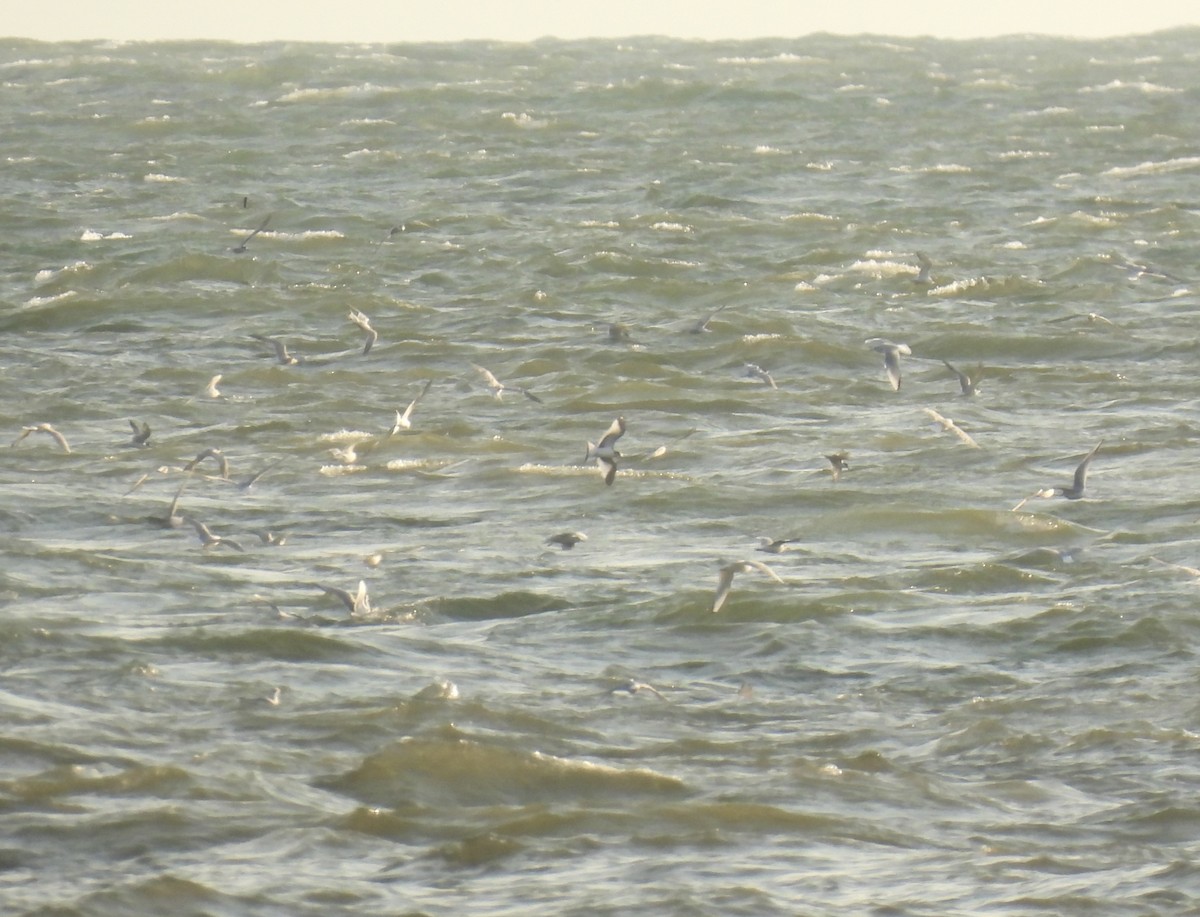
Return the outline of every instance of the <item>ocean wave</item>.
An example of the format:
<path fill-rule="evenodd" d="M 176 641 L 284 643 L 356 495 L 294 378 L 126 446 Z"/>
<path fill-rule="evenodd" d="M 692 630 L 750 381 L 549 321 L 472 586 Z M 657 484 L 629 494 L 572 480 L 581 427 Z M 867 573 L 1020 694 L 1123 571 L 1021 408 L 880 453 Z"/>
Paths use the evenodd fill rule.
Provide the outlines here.
<path fill-rule="evenodd" d="M 416 802 L 423 806 L 478 806 L 548 804 L 554 801 L 591 802 L 654 798 L 678 796 L 687 790 L 683 781 L 647 768 L 623 768 L 576 758 L 568 758 L 471 739 L 444 740 L 413 737 L 393 744 L 368 756 L 357 768 L 340 776 L 323 780 L 321 784 L 369 804 L 395 807 Z"/>

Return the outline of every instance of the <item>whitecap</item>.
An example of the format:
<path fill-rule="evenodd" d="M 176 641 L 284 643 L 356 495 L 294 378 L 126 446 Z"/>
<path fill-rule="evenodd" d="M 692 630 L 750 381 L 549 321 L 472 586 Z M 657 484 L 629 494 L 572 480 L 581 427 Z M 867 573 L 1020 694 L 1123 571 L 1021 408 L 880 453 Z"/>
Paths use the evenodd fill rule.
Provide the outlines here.
<path fill-rule="evenodd" d="M 91 230 L 86 230 L 81 234 L 80 241 L 87 242 L 128 239 L 132 239 L 132 236 L 119 231 L 115 231 L 107 234 L 101 233 Z"/>
<path fill-rule="evenodd" d="M 1132 90 L 1150 94 L 1157 94 L 1162 93 L 1173 94 L 1183 92 L 1180 89 L 1144 81 L 1127 82 L 1119 79 L 1115 79 L 1106 84 L 1081 88 L 1080 93 L 1119 91 L 1119 90 Z"/>
<path fill-rule="evenodd" d="M 56 269 L 44 269 L 37 272 L 34 279 L 35 285 L 40 285 L 57 279 L 66 274 L 72 274 L 81 273 L 92 269 L 92 265 L 86 261 L 80 260 Z"/>
<path fill-rule="evenodd" d="M 34 297 L 26 301 L 25 306 L 27 307 L 34 308 L 47 305 L 74 297 L 78 295 L 77 291 L 73 290 L 69 290 L 53 296 L 38 297 Z"/>
<path fill-rule="evenodd" d="M 359 473 L 367 470 L 367 466 L 359 464 L 344 464 L 340 465 L 322 465 L 319 469 L 319 473 L 326 476 L 339 476 Z"/>
<path fill-rule="evenodd" d="M 372 434 L 361 431 L 355 431 L 343 429 L 332 433 L 321 434 L 319 437 L 319 442 L 331 442 L 336 443 L 352 441 L 358 443 L 375 438 Z"/>
<path fill-rule="evenodd" d="M 1115 166 L 1102 173 L 1103 175 L 1122 178 L 1182 171 L 1191 169 L 1200 168 L 1200 156 L 1189 156 L 1160 161 L 1146 161 L 1134 166 Z"/>
<path fill-rule="evenodd" d="M 676 222 L 664 221 L 660 221 L 650 225 L 650 228 L 655 230 L 668 232 L 691 233 L 695 230 L 690 226 Z"/>

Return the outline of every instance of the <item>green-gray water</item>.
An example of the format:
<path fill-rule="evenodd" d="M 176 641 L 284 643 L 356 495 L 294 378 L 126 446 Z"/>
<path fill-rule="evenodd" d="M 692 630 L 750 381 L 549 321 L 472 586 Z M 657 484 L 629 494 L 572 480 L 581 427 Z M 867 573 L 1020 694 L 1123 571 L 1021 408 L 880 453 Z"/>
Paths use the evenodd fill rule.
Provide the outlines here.
<path fill-rule="evenodd" d="M 408 46 L 0 44 L 0 369 L 6 437 L 48 422 L 71 446 L 37 429 L 4 450 L 0 471 L 0 899 L 5 913 L 29 915 L 964 915 L 1180 915 L 1200 908 L 1197 662 L 1197 424 L 1200 35 L 1187 31 L 1116 41 L 810 39 L 712 44 L 660 40 Z M 617 415 L 628 422 L 613 486 L 580 460 Z M 741 572 L 720 614 L 710 613 L 720 561 L 762 559 L 786 582 Z M 1101 440 L 1082 501 L 1025 496 L 1070 482 L 1075 465 Z M 194 530 L 158 523 L 178 492 L 180 512 L 244 547 L 202 547 Z M 871 338 L 907 343 L 901 390 L 892 391 Z M 208 447 L 223 450 L 233 482 L 273 464 L 249 490 L 220 479 L 216 460 L 178 470 Z M 374 610 L 355 616 L 314 583 L 354 591 L 363 579 Z M 535 395 L 493 397 L 472 363 Z M 349 311 L 363 311 L 380 337 L 368 355 Z M 283 366 L 257 334 L 281 338 L 302 363 Z M 943 361 L 983 375 L 968 398 Z M 979 448 L 934 425 L 925 408 L 955 420 Z M 797 539 L 783 555 L 757 553 L 758 537 Z M 429 379 L 409 429 L 388 430 Z M 544 543 L 565 530 L 589 536 L 570 552 Z M 130 419 L 153 429 L 147 446 L 130 446 Z M 842 450 L 851 465 L 835 482 L 825 456 Z M 916 284 L 918 251 L 933 260 L 932 283 Z M 357 463 L 343 464 L 329 451 L 359 441 Z M 747 375 L 745 363 L 767 369 L 778 387 Z"/>

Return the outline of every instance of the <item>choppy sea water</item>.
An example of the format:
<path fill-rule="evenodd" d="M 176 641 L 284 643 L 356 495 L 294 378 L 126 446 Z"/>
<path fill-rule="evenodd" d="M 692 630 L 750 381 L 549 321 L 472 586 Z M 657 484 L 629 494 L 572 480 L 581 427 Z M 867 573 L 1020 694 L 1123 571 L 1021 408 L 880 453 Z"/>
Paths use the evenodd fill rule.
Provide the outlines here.
<path fill-rule="evenodd" d="M 0 373 L 4 385 L 0 520 L 0 897 L 6 913 L 48 915 L 608 914 L 1179 915 L 1199 908 L 1197 420 L 1198 33 L 1185 31 L 1115 41 L 811 39 L 709 44 L 653 39 L 496 45 L 1 44 Z M 627 422 L 612 486 L 583 456 L 619 415 Z M 1071 485 L 1075 466 L 1100 442 L 1082 500 L 1035 494 Z M 721 563 L 765 562 L 737 576 L 720 613 L 711 613 Z M 894 392 L 871 339 L 907 344 Z M 356 594 L 361 580 L 372 606 L 354 612 L 325 586 Z M 351 311 L 361 311 L 379 337 L 368 353 Z M 588 539 L 565 551 L 546 539 L 578 530 Z M 234 544 L 204 546 L 192 519 Z M 792 540 L 783 554 L 758 552 L 759 538 Z M 943 360 L 979 381 L 969 397 Z M 496 399 L 475 364 L 508 385 Z M 849 467 L 835 478 L 826 456 L 845 452 Z M 422 390 L 407 428 L 392 425 Z M 974 447 L 927 412 L 953 420 Z"/>

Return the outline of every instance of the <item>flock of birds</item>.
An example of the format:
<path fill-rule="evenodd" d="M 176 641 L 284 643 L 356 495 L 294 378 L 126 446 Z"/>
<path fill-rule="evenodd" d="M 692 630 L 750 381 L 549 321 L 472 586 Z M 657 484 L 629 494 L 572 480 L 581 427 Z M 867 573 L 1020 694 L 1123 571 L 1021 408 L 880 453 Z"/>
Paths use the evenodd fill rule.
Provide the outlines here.
<path fill-rule="evenodd" d="M 192 527 L 203 549 L 246 550 L 239 541 L 217 534 L 201 520 L 181 512 L 179 506 L 184 490 L 206 460 L 215 464 L 214 474 L 205 477 L 232 484 L 245 492 L 283 461 L 272 463 L 237 481 L 232 480 L 228 460 L 219 448 L 207 448 L 180 467 L 162 466 L 158 472 L 180 471 L 184 478 L 164 514 L 149 517 L 153 523 L 170 528 Z M 627 429 L 625 417 L 617 416 L 596 442 L 586 442 L 583 464 L 595 464 L 605 485 L 612 486 L 624 461 L 617 445 Z M 775 571 L 759 560 L 744 559 L 720 564 L 710 609 L 714 614 L 724 607 L 738 574 L 759 573 L 778 583 L 785 582 Z M 1030 499 L 1060 496 L 1074 501 L 1084 496 L 1089 469 L 1103 442 L 1095 444 L 1078 465 L 1070 485 L 1038 488 L 1012 508 L 1019 511 Z M 902 390 L 902 358 L 913 354 L 908 344 L 873 337 L 864 344 L 882 358 L 883 372 L 893 392 Z M 365 581 L 361 580 L 354 591 L 319 583 L 309 585 L 341 601 L 351 618 L 360 619 L 373 615 Z M 469 364 L 497 400 L 513 392 L 541 405 L 542 399 L 529 389 L 503 382 L 485 366 Z M 404 409 L 397 409 L 388 437 L 413 428 L 415 410 L 434 383 L 430 378 Z M 24 426 L 12 444 L 13 448 L 36 433 L 50 437 L 64 453 L 72 452 L 66 436 L 49 423 L 42 422 Z M 358 309 L 351 309 L 347 319 L 363 332 L 362 356 L 369 355 L 380 338 L 369 317 Z M 274 360 L 281 366 L 293 366 L 305 361 L 289 350 L 284 338 L 257 334 L 252 337 L 270 346 Z M 966 373 L 944 359 L 945 368 L 957 378 L 963 397 L 976 396 L 981 369 Z M 922 409 L 933 421 L 969 447 L 978 447 L 973 438 L 950 419 L 929 408 Z M 567 552 L 588 539 L 585 533 L 572 531 L 553 534 L 544 543 Z M 364 442 L 360 441 L 329 449 L 330 456 L 342 465 L 355 465 Z M 130 421 L 130 447 L 147 447 L 153 435 L 149 424 Z M 850 469 L 848 452 L 826 454 L 832 480 L 836 482 Z M 613 343 L 633 344 L 631 329 L 620 322 L 608 325 L 608 339 Z M 931 260 L 918 252 L 915 284 L 933 284 Z M 762 538 L 758 551 L 777 555 L 789 549 L 793 539 Z M 745 375 L 773 388 L 778 388 L 770 373 L 757 364 L 745 363 Z M 710 332 L 709 323 L 727 306 L 720 306 L 690 325 L 687 330 L 696 333 Z M 269 226 L 270 215 L 230 250 L 244 254 L 249 243 Z M 282 545 L 286 538 L 265 529 L 257 533 L 264 545 Z M 206 397 L 219 398 L 222 375 L 214 375 L 204 390 Z M 1147 267 L 1123 261 L 1118 265 L 1128 270 L 1150 271 Z M 134 493 L 153 473 L 146 472 L 127 493 Z M 366 558 L 368 565 L 378 565 L 379 555 Z M 661 446 L 650 457 L 662 455 L 667 449 Z"/>

